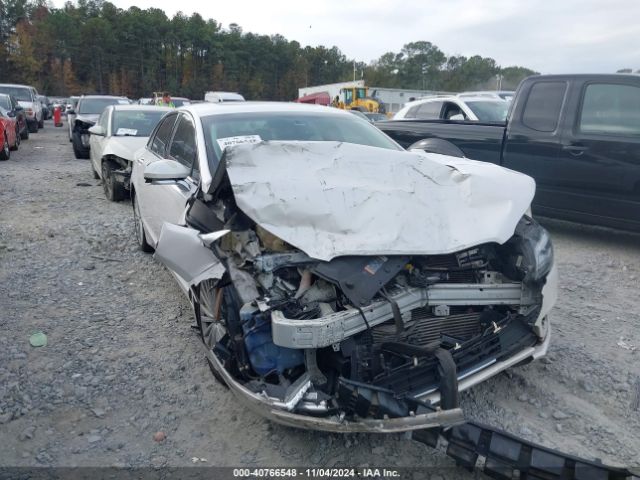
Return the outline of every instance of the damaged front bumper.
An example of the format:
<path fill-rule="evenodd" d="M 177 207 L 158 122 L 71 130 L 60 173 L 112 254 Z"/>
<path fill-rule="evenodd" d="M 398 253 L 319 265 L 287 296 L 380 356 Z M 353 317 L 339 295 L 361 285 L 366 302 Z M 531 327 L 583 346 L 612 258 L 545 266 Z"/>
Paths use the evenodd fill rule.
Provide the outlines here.
<path fill-rule="evenodd" d="M 395 433 L 439 427 L 448 427 L 464 423 L 464 417 L 461 409 L 438 410 L 402 418 L 370 419 L 348 420 L 342 417 L 316 417 L 306 414 L 300 414 L 287 411 L 284 405 L 280 401 L 263 396 L 248 389 L 230 375 L 213 352 L 205 348 L 205 354 L 210 365 L 220 376 L 241 404 L 255 413 L 279 424 L 291 427 L 339 433 Z"/>

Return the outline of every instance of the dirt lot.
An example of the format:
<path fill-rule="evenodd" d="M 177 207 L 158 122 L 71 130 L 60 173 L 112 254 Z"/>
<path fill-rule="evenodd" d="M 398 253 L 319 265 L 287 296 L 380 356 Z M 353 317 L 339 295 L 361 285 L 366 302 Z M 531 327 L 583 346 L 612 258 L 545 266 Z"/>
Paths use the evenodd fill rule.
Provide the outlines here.
<path fill-rule="evenodd" d="M 111 203 L 105 199 L 99 182 L 92 177 L 89 160 L 75 160 L 64 128 L 55 129 L 49 121 L 43 131 L 30 137 L 8 162 L 0 162 L 0 466 L 62 465 L 67 466 L 191 466 L 193 457 L 205 458 L 208 465 L 245 466 L 453 466 L 453 460 L 402 435 L 334 435 L 301 431 L 277 426 L 241 409 L 230 394 L 210 374 L 192 324 L 191 309 L 169 273 L 150 256 L 135 249 L 131 202 Z M 640 414 L 637 395 L 640 388 L 640 237 L 546 221 L 553 237 L 560 276 L 559 300 L 553 314 L 553 338 L 549 356 L 539 362 L 511 370 L 462 395 L 462 406 L 468 416 L 554 448 L 616 464 L 638 465 L 640 446 Z M 48 346 L 31 348 L 28 336 L 39 329 L 48 335 Z M 157 430 L 167 433 L 166 441 L 157 444 L 152 437 Z"/>

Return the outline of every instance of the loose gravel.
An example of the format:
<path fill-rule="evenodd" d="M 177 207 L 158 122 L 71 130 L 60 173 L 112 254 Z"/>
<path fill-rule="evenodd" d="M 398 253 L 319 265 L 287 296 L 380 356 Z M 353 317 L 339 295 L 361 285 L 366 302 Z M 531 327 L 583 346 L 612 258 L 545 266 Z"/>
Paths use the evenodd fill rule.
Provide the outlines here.
<path fill-rule="evenodd" d="M 199 464 L 234 466 L 454 466 L 441 449 L 432 450 L 402 435 L 334 435 L 280 427 L 242 409 L 229 391 L 216 382 L 206 365 L 189 304 L 166 269 L 135 247 L 131 202 L 107 202 L 98 179 L 94 181 L 89 161 L 75 159 L 64 128 L 55 128 L 47 121 L 45 129 L 31 136 L 7 162 L 0 162 L 0 443 L 0 466 L 88 466 L 155 467 L 192 465 L 192 457 L 207 460 Z M 578 455 L 615 464 L 638 465 L 640 448 L 640 328 L 640 238 L 634 235 L 549 221 L 560 275 L 559 297 L 552 319 L 553 337 L 549 355 L 540 361 L 508 371 L 462 395 L 462 406 L 469 418 L 503 428 L 528 439 Z M 36 348 L 29 345 L 29 336 L 38 330 L 47 334 L 47 346 Z"/>

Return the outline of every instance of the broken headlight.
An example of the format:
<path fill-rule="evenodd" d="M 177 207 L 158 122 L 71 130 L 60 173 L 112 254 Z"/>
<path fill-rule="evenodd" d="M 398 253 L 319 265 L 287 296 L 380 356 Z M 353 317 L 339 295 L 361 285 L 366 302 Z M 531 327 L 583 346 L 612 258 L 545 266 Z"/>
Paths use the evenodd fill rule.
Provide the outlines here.
<path fill-rule="evenodd" d="M 541 281 L 550 272 L 554 262 L 552 242 L 548 233 L 544 228 L 528 216 L 523 216 L 515 230 L 515 234 L 504 246 L 507 250 L 507 261 L 506 270 L 507 275 L 527 283 L 535 283 Z"/>

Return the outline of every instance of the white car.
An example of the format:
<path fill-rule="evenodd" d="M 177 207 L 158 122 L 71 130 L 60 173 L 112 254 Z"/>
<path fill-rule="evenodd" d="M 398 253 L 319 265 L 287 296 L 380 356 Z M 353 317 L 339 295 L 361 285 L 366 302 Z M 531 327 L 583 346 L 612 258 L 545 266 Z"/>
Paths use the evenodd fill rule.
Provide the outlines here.
<path fill-rule="evenodd" d="M 118 201 L 124 199 L 128 194 L 132 161 L 136 151 L 145 145 L 150 134 L 164 114 L 172 109 L 165 107 L 134 105 L 111 105 L 106 107 L 98 119 L 96 125 L 89 128 L 90 138 L 90 156 L 94 178 L 101 178 L 106 198 L 112 201 Z"/>
<path fill-rule="evenodd" d="M 556 278 L 551 241 L 546 231 L 526 214 L 536 187 L 531 177 L 492 164 L 422 152 L 407 152 L 367 121 L 339 109 L 303 104 L 241 102 L 233 104 L 199 104 L 171 111 L 159 123 L 146 146 L 136 153 L 132 175 L 132 197 L 138 244 L 169 268 L 192 304 L 213 375 L 231 389 L 241 405 L 276 422 L 295 427 L 338 432 L 400 432 L 461 423 L 463 418 L 458 403 L 458 393 L 510 367 L 545 355 L 550 341 L 549 312 L 556 298 Z"/>
<path fill-rule="evenodd" d="M 28 129 L 30 133 L 36 133 L 39 129 L 44 127 L 44 122 L 42 104 L 38 98 L 38 92 L 34 87 L 26 85 L 16 84 L 0 84 L 0 93 L 12 95 L 17 99 L 19 104 L 24 108 L 25 112 Z"/>
<path fill-rule="evenodd" d="M 232 102 L 245 101 L 244 97 L 241 94 L 233 92 L 217 91 L 210 91 L 205 93 L 204 99 L 206 102 L 215 103 Z"/>
<path fill-rule="evenodd" d="M 394 120 L 410 119 L 429 120 L 451 120 L 485 122 L 505 122 L 509 107 L 509 102 L 488 96 L 465 97 L 457 96 L 434 96 L 407 103 L 403 108 L 394 115 Z"/>

